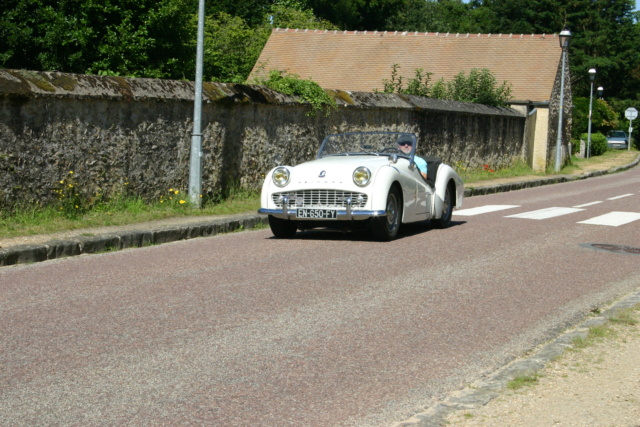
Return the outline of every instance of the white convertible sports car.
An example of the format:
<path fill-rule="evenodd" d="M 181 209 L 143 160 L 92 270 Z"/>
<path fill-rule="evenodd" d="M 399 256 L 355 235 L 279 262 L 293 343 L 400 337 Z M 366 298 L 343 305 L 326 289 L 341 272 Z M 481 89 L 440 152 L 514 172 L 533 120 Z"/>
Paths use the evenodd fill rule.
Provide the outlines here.
<path fill-rule="evenodd" d="M 327 136 L 322 143 L 316 159 L 294 166 L 277 166 L 267 174 L 262 188 L 260 213 L 268 215 L 270 228 L 276 238 L 292 238 L 298 229 L 324 228 L 350 229 L 368 227 L 378 240 L 388 241 L 396 238 L 401 224 L 429 220 L 438 228 L 444 228 L 450 225 L 453 206 L 460 208 L 463 200 L 464 186 L 461 178 L 450 166 L 443 164 L 439 158 L 423 157 L 429 167 L 426 180 L 418 168 L 425 163 L 415 156 L 417 141 L 416 134 L 396 132 L 355 132 Z"/>

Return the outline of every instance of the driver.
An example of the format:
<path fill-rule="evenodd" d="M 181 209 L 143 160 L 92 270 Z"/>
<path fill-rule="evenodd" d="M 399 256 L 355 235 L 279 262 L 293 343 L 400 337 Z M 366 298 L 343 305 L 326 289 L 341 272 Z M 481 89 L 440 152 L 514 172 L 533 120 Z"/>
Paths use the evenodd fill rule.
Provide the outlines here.
<path fill-rule="evenodd" d="M 408 135 L 401 135 L 398 140 L 398 147 L 404 154 L 410 155 L 412 149 L 413 143 L 413 139 Z M 418 156 L 414 156 L 414 161 L 420 173 L 425 180 L 427 180 L 427 165 L 426 161 L 422 158 Z"/>

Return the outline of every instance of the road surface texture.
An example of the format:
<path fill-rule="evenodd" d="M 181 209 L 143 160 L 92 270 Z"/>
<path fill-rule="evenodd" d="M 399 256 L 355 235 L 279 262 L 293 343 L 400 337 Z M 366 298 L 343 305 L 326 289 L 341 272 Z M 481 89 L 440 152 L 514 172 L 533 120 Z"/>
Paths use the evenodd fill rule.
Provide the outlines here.
<path fill-rule="evenodd" d="M 220 425 L 391 425 L 404 422 L 435 426 L 443 420 L 429 415 L 429 408 L 539 348 L 593 311 L 637 290 L 640 280 L 634 248 L 639 247 L 640 169 L 593 179 L 467 199 L 448 230 L 436 230 L 423 223 L 405 228 L 399 240 L 388 243 L 373 242 L 366 234 L 306 232 L 291 240 L 274 240 L 268 230 L 243 232 L 142 248 L 0 268 L 0 423 L 7 425 L 27 424 Z"/>

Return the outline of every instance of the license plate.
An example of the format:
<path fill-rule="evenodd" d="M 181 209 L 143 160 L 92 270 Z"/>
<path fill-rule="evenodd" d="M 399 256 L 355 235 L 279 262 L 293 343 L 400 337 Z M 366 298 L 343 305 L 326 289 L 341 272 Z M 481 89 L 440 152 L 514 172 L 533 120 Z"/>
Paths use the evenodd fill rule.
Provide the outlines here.
<path fill-rule="evenodd" d="M 328 209 L 297 209 L 297 218 L 320 219 L 337 219 L 337 211 Z"/>

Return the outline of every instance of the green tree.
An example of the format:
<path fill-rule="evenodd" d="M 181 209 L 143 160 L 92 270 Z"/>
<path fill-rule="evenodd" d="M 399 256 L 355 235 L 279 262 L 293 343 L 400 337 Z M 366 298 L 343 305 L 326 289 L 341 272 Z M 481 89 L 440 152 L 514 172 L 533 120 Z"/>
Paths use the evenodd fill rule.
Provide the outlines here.
<path fill-rule="evenodd" d="M 0 58 L 2 67 L 82 73 L 108 72 L 115 74 L 151 77 L 182 77 L 187 74 L 184 65 L 185 49 L 193 36 L 189 33 L 189 21 L 195 10 L 193 0 L 129 0 L 125 1 L 109 0 L 5 0 L 5 5 L 0 13 Z"/>
<path fill-rule="evenodd" d="M 475 7 L 471 4 L 464 3 L 460 0 L 406 0 L 388 17 L 387 26 L 389 30 L 428 32 L 475 33 L 484 32 L 485 22 L 492 22 L 493 16 L 491 11 L 485 7 Z"/>
<path fill-rule="evenodd" d="M 233 16 L 222 12 L 214 16 L 207 16 L 205 24 L 204 57 L 203 74 L 204 80 L 241 83 L 245 81 L 257 59 L 270 33 L 270 29 L 266 25 L 255 28 L 249 27 L 242 18 Z M 195 39 L 192 45 L 195 49 Z M 194 17 L 194 26 L 197 24 Z"/>
<path fill-rule="evenodd" d="M 242 1 L 234 0 L 217 0 L 213 2 L 205 2 L 205 16 L 218 16 L 222 14 L 240 18 L 245 25 L 250 26 L 257 26 L 261 24 L 267 7 L 270 5 L 271 1 L 259 0 L 246 0 Z"/>
<path fill-rule="evenodd" d="M 317 18 L 310 9 L 300 9 L 300 3 L 289 1 L 277 1 L 263 14 L 263 24 L 252 27 L 240 17 L 221 12 L 214 16 L 207 16 L 205 25 L 204 76 L 205 80 L 238 83 L 243 82 L 247 79 L 271 33 L 272 27 L 318 29 L 337 29 L 330 22 Z M 197 23 L 194 18 L 194 30 Z"/>
<path fill-rule="evenodd" d="M 316 17 L 311 9 L 304 9 L 299 6 L 293 7 L 282 3 L 275 3 L 268 12 L 269 23 L 272 27 L 287 28 L 330 30 L 338 29 L 338 27 L 326 20 Z"/>
<path fill-rule="evenodd" d="M 387 22 L 389 17 L 396 14 L 399 9 L 407 0 L 307 0 L 308 6 L 313 10 L 314 14 L 320 18 L 331 22 L 339 28 L 345 30 L 386 30 Z"/>
<path fill-rule="evenodd" d="M 600 132 L 604 134 L 611 130 L 619 128 L 620 124 L 617 113 L 607 101 L 599 99 L 594 99 L 592 107 L 592 132 Z M 573 97 L 573 114 L 572 137 L 575 139 L 579 138 L 581 134 L 587 132 L 588 128 L 589 112 L 589 97 Z"/>

